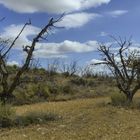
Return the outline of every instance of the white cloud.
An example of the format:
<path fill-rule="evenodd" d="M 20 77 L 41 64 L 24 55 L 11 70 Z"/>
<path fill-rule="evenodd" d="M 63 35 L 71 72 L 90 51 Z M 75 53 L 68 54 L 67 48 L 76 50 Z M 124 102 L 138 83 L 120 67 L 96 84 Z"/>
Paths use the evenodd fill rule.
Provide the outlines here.
<path fill-rule="evenodd" d="M 89 21 L 98 17 L 100 17 L 100 15 L 92 13 L 80 12 L 82 13 L 69 14 L 65 16 L 64 17 L 59 23 L 55 24 L 55 26 L 62 27 L 64 27 L 68 29 L 71 28 L 76 28 L 81 27 L 88 23 Z M 17 44 L 23 45 L 29 43 L 28 37 L 31 36 L 36 35 L 41 29 L 37 27 L 30 25 L 31 26 L 27 26 L 22 33 L 16 44 L 15 43 L 15 47 L 16 45 Z M 18 33 L 20 32 L 24 25 L 23 24 L 17 25 L 13 24 L 11 25 L 7 27 L 6 26 L 2 34 L 1 33 L 1 37 L 8 39 L 14 40 Z M 55 29 L 54 32 L 55 34 Z"/>
<path fill-rule="evenodd" d="M 135 51 L 140 52 L 140 43 L 133 43 L 131 47 L 130 46 L 129 51 Z"/>
<path fill-rule="evenodd" d="M 60 27 L 64 27 L 68 29 L 71 28 L 75 28 L 80 27 L 86 24 L 91 20 L 95 19 L 96 18 L 101 16 L 99 14 L 89 13 L 82 12 L 80 13 L 69 14 L 64 17 L 62 21 L 57 23 L 56 26 Z"/>
<path fill-rule="evenodd" d="M 123 15 L 129 12 L 126 10 L 115 10 L 113 11 L 107 12 L 107 14 L 113 17 L 118 17 Z"/>
<path fill-rule="evenodd" d="M 69 53 L 80 53 L 89 52 L 97 50 L 98 44 L 98 42 L 96 41 L 88 41 L 83 43 L 76 41 L 65 40 L 65 41 L 58 43 L 37 43 L 36 49 L 34 55 L 37 57 L 67 57 L 65 56 Z M 23 33 L 15 44 L 15 48 L 22 49 L 22 46 L 25 45 L 29 45 L 31 44 L 31 40 L 32 36 L 36 35 L 40 30 L 38 27 L 32 26 L 27 26 L 27 27 L 23 32 Z M 15 38 L 23 26 L 24 25 L 10 25 L 4 29 L 4 31 L 1 35 L 1 37 L 5 38 L 9 38 L 12 40 Z M 130 50 L 140 50 L 140 44 L 135 42 L 134 42 L 132 46 L 131 45 Z M 108 43 L 104 43 L 108 46 L 112 44 L 114 44 L 114 42 L 106 42 Z M 116 47 L 112 48 L 112 51 L 117 51 L 118 49 L 119 48 Z"/>
<path fill-rule="evenodd" d="M 105 32 L 101 32 L 100 35 L 101 37 L 105 37 L 109 35 L 109 34 Z"/>
<path fill-rule="evenodd" d="M 65 40 L 64 42 L 58 43 L 39 43 L 37 47 L 36 46 L 37 50 L 34 53 L 35 56 L 38 57 L 59 57 L 57 56 L 62 57 L 66 57 L 66 54 L 71 53 L 80 53 L 89 52 L 97 50 L 98 44 L 98 42 L 96 41 L 88 41 L 84 43 L 76 42 L 78 41 L 73 41 Z"/>
<path fill-rule="evenodd" d="M 15 47 L 20 48 L 25 45 L 28 45 L 32 42 L 27 38 L 29 37 L 37 34 L 40 30 L 40 29 L 34 26 L 27 26 L 24 31 L 23 31 L 21 35 L 18 39 L 15 44 Z M 23 25 L 18 25 L 12 24 L 14 25 L 11 25 L 5 28 L 2 34 L 1 33 L 1 38 L 8 39 L 10 39 L 10 41 L 13 41 L 18 34 L 21 30 L 23 27 Z"/>
<path fill-rule="evenodd" d="M 37 43 L 35 52 L 34 53 L 35 56 L 38 57 L 66 57 L 66 54 L 69 53 L 79 53 L 88 52 L 96 50 L 98 46 L 98 42 L 96 41 L 89 41 L 82 43 L 76 41 L 72 41 L 66 40 L 65 41 L 58 43 L 44 43 L 46 42 L 41 43 Z M 31 43 L 31 37 L 37 34 L 40 30 L 39 28 L 32 26 L 28 26 L 23 32 L 22 34 L 15 44 L 15 48 L 18 49 L 22 49 L 22 46 L 26 45 L 30 45 Z M 23 25 L 12 25 L 10 26 L 5 28 L 4 31 L 1 36 L 3 38 L 7 38 L 13 40 L 17 35 L 21 29 L 22 29 Z"/>
<path fill-rule="evenodd" d="M 9 61 L 8 60 L 7 65 L 12 66 L 14 65 L 19 66 L 19 63 L 16 61 Z"/>
<path fill-rule="evenodd" d="M 0 4 L 2 4 L 6 7 L 14 11 L 21 13 L 27 13 L 42 12 L 55 13 L 57 14 L 65 12 L 67 13 L 71 12 L 78 11 L 86 9 L 93 7 L 95 7 L 100 6 L 100 5 L 109 3 L 112 0 L 19 0 L 0 0 Z"/>
<path fill-rule="evenodd" d="M 96 59 L 92 59 L 89 63 L 91 65 L 93 65 L 105 62 L 105 61 L 100 60 Z"/>
<path fill-rule="evenodd" d="M 95 64 L 104 62 L 104 61 L 97 59 L 93 59 L 89 61 L 88 60 L 87 65 L 93 73 L 104 74 L 110 73 L 109 72 L 109 71 L 106 65 L 102 64 L 95 65 Z"/>

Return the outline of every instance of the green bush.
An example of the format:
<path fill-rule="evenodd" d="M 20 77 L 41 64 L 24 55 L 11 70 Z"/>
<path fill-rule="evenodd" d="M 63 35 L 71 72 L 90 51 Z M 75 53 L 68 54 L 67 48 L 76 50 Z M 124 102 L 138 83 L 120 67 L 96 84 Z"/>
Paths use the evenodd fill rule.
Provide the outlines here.
<path fill-rule="evenodd" d="M 90 78 L 83 78 L 79 77 L 77 78 L 78 77 L 71 79 L 71 83 L 76 85 L 79 86 L 87 86 L 91 87 L 96 86 L 95 80 Z"/>
<path fill-rule="evenodd" d="M 61 118 L 59 117 L 61 116 L 59 116 L 54 113 L 50 113 L 46 112 L 48 113 L 42 112 L 29 112 L 27 113 L 23 116 L 17 116 L 15 119 L 15 125 L 18 126 L 27 126 L 31 124 L 43 124 L 48 122 L 49 121 L 55 121 Z"/>
<path fill-rule="evenodd" d="M 126 106 L 128 102 L 127 103 L 127 99 L 125 95 L 121 93 L 114 93 L 116 94 L 112 94 L 111 97 L 111 104 L 114 106 Z"/>
<path fill-rule="evenodd" d="M 49 121 L 55 121 L 61 118 L 61 117 L 54 113 L 48 112 L 28 112 L 21 116 L 16 116 L 15 110 L 9 105 L 4 105 L 0 104 L 0 128 L 12 127 L 17 126 L 27 126 L 31 124 L 43 124 L 48 122 Z"/>
<path fill-rule="evenodd" d="M 34 89 L 34 94 L 38 96 L 39 97 L 43 97 L 41 98 L 47 99 L 50 95 L 51 94 L 49 88 L 46 84 L 41 83 L 37 85 Z"/>
<path fill-rule="evenodd" d="M 15 105 L 19 105 L 28 104 L 35 103 L 37 102 L 44 101 L 50 97 L 50 93 L 51 94 L 48 86 L 46 86 L 48 85 L 44 83 L 32 84 L 34 83 L 29 83 L 29 84 L 23 87 L 18 87 L 14 92 L 15 97 L 16 97 L 14 101 L 12 103 Z"/>
<path fill-rule="evenodd" d="M 2 92 L 2 86 L 0 86 L 0 92 Z"/>
<path fill-rule="evenodd" d="M 62 90 L 64 91 L 61 91 L 65 94 L 74 94 L 74 90 L 72 86 L 70 85 L 66 85 L 64 86 L 63 86 Z"/>
<path fill-rule="evenodd" d="M 62 87 L 56 84 L 49 84 L 48 86 L 49 90 L 52 95 L 57 95 L 61 93 L 62 89 Z"/>
<path fill-rule="evenodd" d="M 2 103 L 0 103 L 0 127 L 8 127 L 13 125 L 13 120 L 15 116 L 15 113 L 14 109 L 12 109 L 10 105 L 2 105 Z"/>
<path fill-rule="evenodd" d="M 76 78 L 72 78 L 71 80 L 71 83 L 77 85 L 78 86 L 82 86 L 80 85 L 85 86 L 87 85 L 87 80 L 85 78 L 81 78 L 80 77 Z"/>

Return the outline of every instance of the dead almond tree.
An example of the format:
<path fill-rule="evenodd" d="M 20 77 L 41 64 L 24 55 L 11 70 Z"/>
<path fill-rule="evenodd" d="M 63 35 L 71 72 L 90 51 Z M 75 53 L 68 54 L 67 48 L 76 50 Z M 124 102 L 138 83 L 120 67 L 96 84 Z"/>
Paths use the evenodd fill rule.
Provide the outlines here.
<path fill-rule="evenodd" d="M 6 59 L 9 53 L 14 46 L 16 42 L 21 35 L 24 30 L 26 27 L 27 26 L 31 25 L 31 21 L 25 23 L 23 27 L 19 33 L 16 37 L 11 44 L 11 45 L 8 46 L 4 45 L 8 42 L 1 40 L 0 43 L 1 47 L 0 54 L 0 83 L 2 90 L 0 94 L 0 98 L 4 105 L 8 99 L 14 98 L 13 92 L 20 83 L 20 78 L 24 72 L 28 69 L 33 58 L 33 53 L 38 42 L 42 40 L 46 39 L 47 35 L 48 35 L 48 31 L 50 31 L 54 26 L 55 28 L 55 23 L 56 23 L 62 20 L 63 14 L 61 17 L 55 20 L 52 18 L 51 18 L 46 26 L 42 28 L 40 32 L 34 37 L 30 46 L 26 45 L 28 46 L 23 47 L 23 51 L 27 53 L 24 63 L 18 70 L 13 79 L 11 82 L 8 82 L 9 78 L 10 75 L 8 71 L 8 67 L 6 61 Z"/>
<path fill-rule="evenodd" d="M 130 49 L 132 45 L 131 40 L 125 40 L 113 38 L 116 41 L 114 45 L 116 46 L 114 48 L 112 43 L 109 47 L 105 45 L 100 45 L 98 51 L 102 54 L 103 58 L 101 62 L 102 63 L 96 63 L 95 65 L 101 64 L 105 64 L 109 69 L 115 78 L 117 85 L 117 86 L 123 94 L 124 93 L 127 99 L 128 103 L 131 103 L 133 98 L 135 94 L 140 88 L 140 66 L 139 51 L 137 50 L 130 50 L 129 47 Z"/>

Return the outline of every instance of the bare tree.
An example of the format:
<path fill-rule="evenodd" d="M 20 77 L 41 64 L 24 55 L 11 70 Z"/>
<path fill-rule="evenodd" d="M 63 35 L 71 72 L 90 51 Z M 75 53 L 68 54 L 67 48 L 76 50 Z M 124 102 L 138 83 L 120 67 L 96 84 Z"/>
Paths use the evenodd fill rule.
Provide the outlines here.
<path fill-rule="evenodd" d="M 91 66 L 92 65 L 87 65 L 83 67 L 81 67 L 81 71 L 80 69 L 81 73 L 81 76 L 83 77 L 90 78 L 88 77 L 93 77 L 94 76 L 94 72 Z"/>
<path fill-rule="evenodd" d="M 60 64 L 59 59 L 55 59 L 52 61 L 48 61 L 47 71 L 48 71 L 49 76 L 55 75 L 55 74 L 59 72 L 59 62 Z"/>
<path fill-rule="evenodd" d="M 30 46 L 27 45 L 23 47 L 23 51 L 27 54 L 23 65 L 19 68 L 13 79 L 14 80 L 9 83 L 8 81 L 9 77 L 8 67 L 6 61 L 6 59 L 9 53 L 14 46 L 16 42 L 21 35 L 24 30 L 26 27 L 27 26 L 31 25 L 31 21 L 29 19 L 29 22 L 25 23 L 23 27 L 19 33 L 13 41 L 10 46 L 5 46 L 5 43 L 8 43 L 2 40 L 0 40 L 0 44 L 1 48 L 0 53 L 0 84 L 2 88 L 2 90 L 0 94 L 0 98 L 3 103 L 5 104 L 8 99 L 13 98 L 14 98 L 13 92 L 15 89 L 20 83 L 20 78 L 24 72 L 28 69 L 30 65 L 32 60 L 33 60 L 33 53 L 35 49 L 36 44 L 40 41 L 46 39 L 47 35 L 48 35 L 48 31 L 49 31 L 53 28 L 51 27 L 55 27 L 55 23 L 59 22 L 62 19 L 63 15 L 61 17 L 55 20 L 52 18 L 51 18 L 46 26 L 42 28 L 40 32 L 34 37 Z"/>
<path fill-rule="evenodd" d="M 128 102 L 131 103 L 134 95 L 140 88 L 140 68 L 139 51 L 137 50 L 132 50 L 128 49 L 132 46 L 131 40 L 122 40 L 120 37 L 119 39 L 113 38 L 115 40 L 115 44 L 113 44 L 109 46 L 104 45 L 100 45 L 98 50 L 100 51 L 103 57 L 103 59 L 101 63 L 98 63 L 95 65 L 100 64 L 105 64 L 109 69 L 115 78 L 117 85 L 117 86 L 120 90 L 122 92 L 125 94 Z M 115 47 L 112 46 L 115 45 Z"/>
<path fill-rule="evenodd" d="M 62 62 L 60 70 L 65 76 L 72 76 L 78 74 L 79 69 L 78 62 L 74 60 L 75 61 L 72 61 L 69 63 Z"/>

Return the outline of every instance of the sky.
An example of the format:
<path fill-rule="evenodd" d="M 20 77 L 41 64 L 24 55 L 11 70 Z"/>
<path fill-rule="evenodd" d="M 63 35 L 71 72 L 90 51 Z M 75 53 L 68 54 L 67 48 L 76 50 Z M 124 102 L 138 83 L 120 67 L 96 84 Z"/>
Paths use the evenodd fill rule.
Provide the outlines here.
<path fill-rule="evenodd" d="M 48 60 L 58 59 L 63 59 L 67 61 L 72 60 L 78 61 L 80 65 L 84 65 L 91 62 L 96 61 L 101 58 L 97 50 L 99 43 L 108 43 L 112 41 L 109 35 L 112 35 L 116 37 L 120 36 L 123 38 L 129 38 L 131 35 L 134 43 L 139 47 L 139 41 L 140 33 L 139 29 L 140 21 L 140 0 L 77 0 L 0 0 L 0 17 L 6 17 L 0 24 L 0 37 L 5 39 L 9 39 L 12 41 L 17 35 L 25 23 L 31 18 L 32 24 L 26 28 L 23 33 L 15 44 L 14 48 L 11 52 L 9 56 L 8 64 L 10 65 L 15 64 L 20 65 L 25 55 L 22 50 L 22 47 L 26 45 L 30 45 L 33 37 L 40 31 L 42 27 L 46 25 L 51 17 L 55 18 L 60 17 L 61 14 L 66 13 L 62 21 L 56 24 L 56 26 L 64 28 L 58 28 L 51 31 L 47 41 L 41 42 L 37 44 L 36 49 L 34 53 L 34 57 L 40 60 L 41 65 L 46 68 Z"/>

